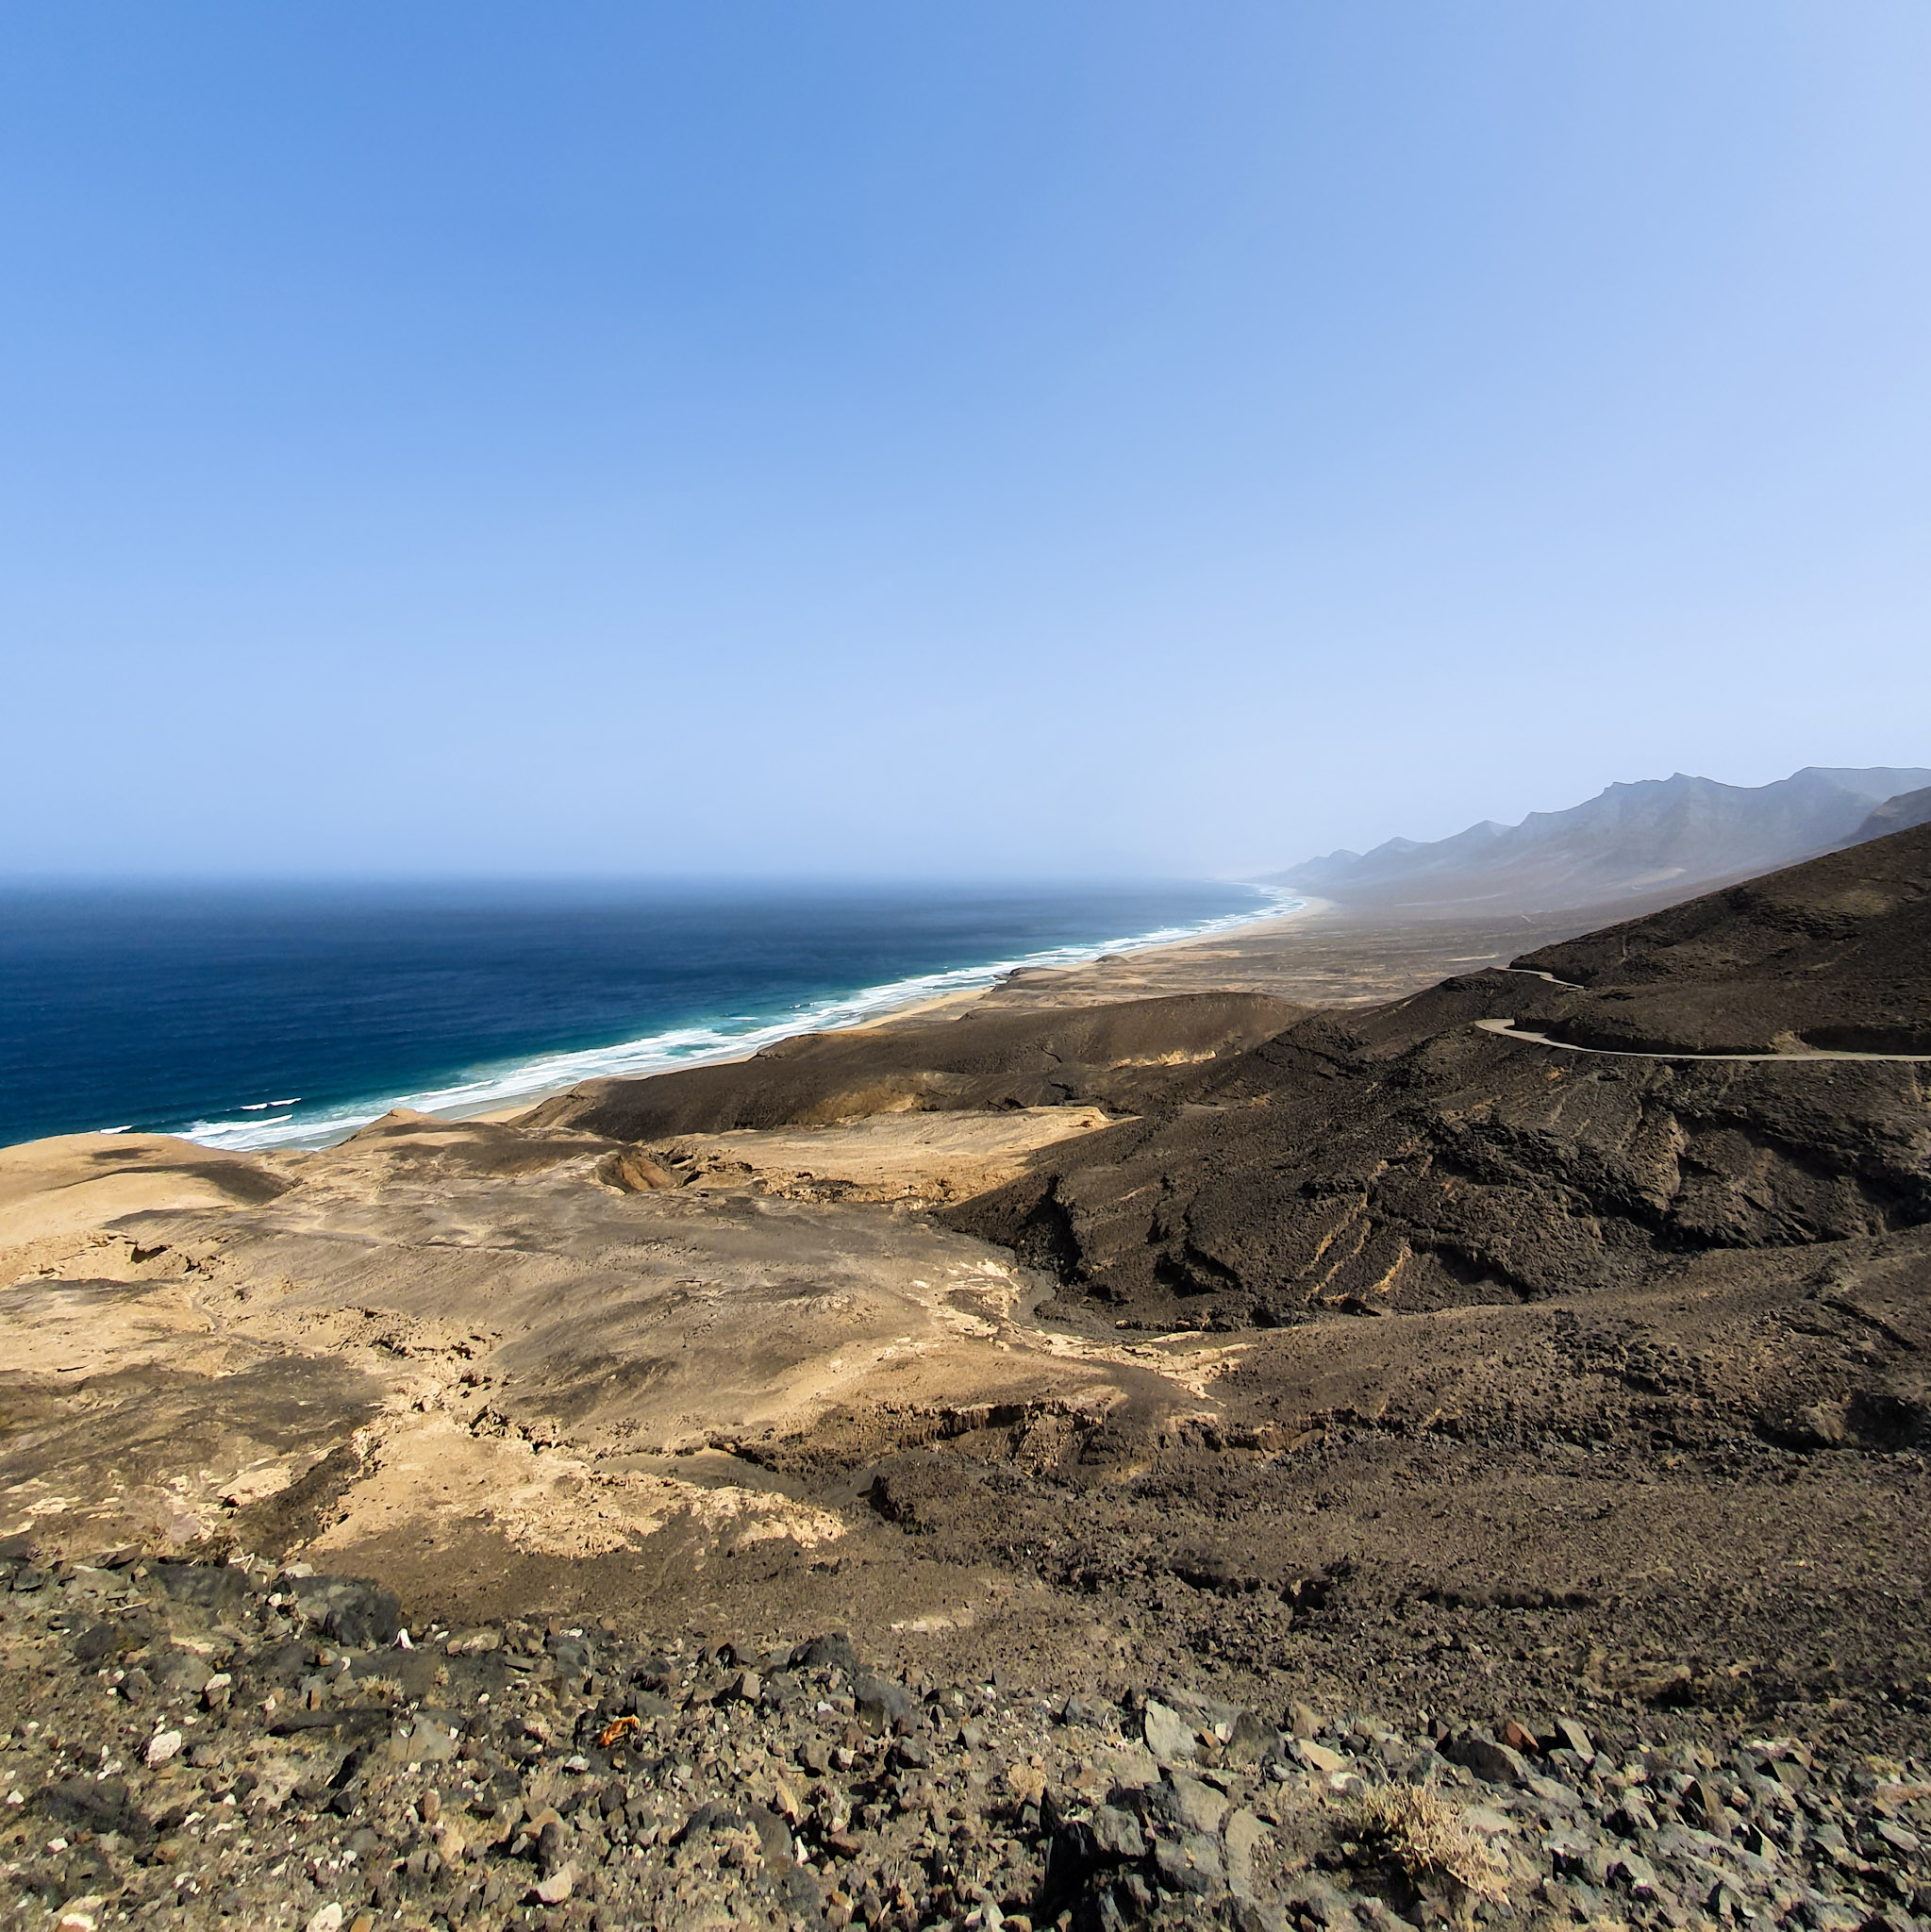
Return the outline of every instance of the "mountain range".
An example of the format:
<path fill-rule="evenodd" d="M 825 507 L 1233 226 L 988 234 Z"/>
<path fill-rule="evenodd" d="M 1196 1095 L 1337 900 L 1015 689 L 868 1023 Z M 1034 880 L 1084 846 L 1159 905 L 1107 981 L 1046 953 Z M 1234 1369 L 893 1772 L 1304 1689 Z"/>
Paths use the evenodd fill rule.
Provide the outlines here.
<path fill-rule="evenodd" d="M 1613 784 L 1594 798 L 1564 810 L 1531 813 L 1516 826 L 1484 821 L 1442 841 L 1424 842 L 1396 837 L 1362 855 L 1343 849 L 1302 863 L 1263 881 L 1330 900 L 1344 909 L 1424 918 L 1484 910 L 1532 913 L 1590 907 L 1657 905 L 1931 819 L 1931 769 L 1806 767 L 1787 778 L 1751 789 L 1679 773 L 1667 779 Z"/>

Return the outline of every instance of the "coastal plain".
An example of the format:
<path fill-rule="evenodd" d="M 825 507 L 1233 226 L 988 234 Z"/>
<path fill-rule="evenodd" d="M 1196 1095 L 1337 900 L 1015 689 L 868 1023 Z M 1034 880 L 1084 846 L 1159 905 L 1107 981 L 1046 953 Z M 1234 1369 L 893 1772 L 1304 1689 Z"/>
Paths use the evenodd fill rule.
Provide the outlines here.
<path fill-rule="evenodd" d="M 0 1357 L 6 1472 L 0 1538 L 36 1574 L 104 1558 L 375 1579 L 422 1628 L 585 1631 L 708 1659 L 783 1657 L 829 1632 L 913 1690 L 1090 1699 L 1146 1734 L 1191 1696 L 1213 1761 L 1214 1713 L 1335 1712 L 1333 1776 L 1373 1729 L 1560 1756 L 1560 1721 L 1684 1762 L 1771 1735 L 1923 1795 L 1931 1663 L 1924 1607 L 1930 1159 L 1930 828 L 1908 831 L 1590 936 L 1590 918 L 1370 924 L 1323 909 L 1207 942 L 1011 980 L 975 1001 L 650 1080 L 591 1082 L 507 1122 L 390 1115 L 333 1149 L 242 1158 L 154 1137 L 86 1136 L 0 1151 Z M 906 1857 L 869 1923 L 1023 1917 L 1027 1889 L 1090 1916 L 1285 1913 L 1314 1853 L 1286 1827 L 1244 1894 L 1128 1879 L 1124 1855 L 1050 1878 L 1057 1824 L 1017 1783 L 1007 1829 L 1038 1856 L 983 1904 L 952 1877 L 922 1903 Z M 1515 1874 L 1521 1917 L 1572 1924 L 1605 1909 L 1681 1924 L 1682 1890 L 1561 1859 Z M 1784 1848 L 1785 1917 L 1914 1907 L 1918 1852 L 1817 1867 Z M 772 1912 L 864 1916 L 848 1829 L 826 1823 L 808 1911 L 794 1888 Z M 1425 1888 L 1392 1877 L 1356 1903 L 1426 1918 Z M 1810 1036 L 1869 1050 L 1860 1061 L 1806 1060 Z M 499 1888 L 494 1907 L 579 1922 Z M 1468 1883 L 1447 1904 L 1500 1909 Z"/>

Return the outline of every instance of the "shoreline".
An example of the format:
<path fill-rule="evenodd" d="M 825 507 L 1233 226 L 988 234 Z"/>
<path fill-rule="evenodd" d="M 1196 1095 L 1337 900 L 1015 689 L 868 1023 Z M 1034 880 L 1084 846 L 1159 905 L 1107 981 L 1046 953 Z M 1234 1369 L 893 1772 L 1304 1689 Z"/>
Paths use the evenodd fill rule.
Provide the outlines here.
<path fill-rule="evenodd" d="M 720 1066 L 743 1063 L 769 1045 L 819 1033 L 864 1033 L 907 1023 L 960 1017 L 1027 975 L 1089 970 L 1115 957 L 1150 958 L 1172 951 L 1176 953 L 1238 933 L 1252 934 L 1264 925 L 1288 924 L 1325 906 L 1327 902 L 1303 899 L 1288 911 L 1270 910 L 1238 925 L 1229 925 L 1174 940 L 1113 941 L 1089 958 L 1056 968 L 1016 964 L 987 984 L 927 996 L 914 996 L 843 1024 L 802 1026 L 743 1051 L 692 1058 L 636 1077 L 694 1066 Z M 488 1111 L 445 1109 L 437 1111 L 432 1118 L 508 1124 L 544 1100 L 571 1091 L 574 1083 L 544 1086 L 518 1095 L 512 1105 L 491 1107 Z M 592 1074 L 585 1077 L 626 1077 Z"/>
<path fill-rule="evenodd" d="M 308 1153 L 335 1146 L 387 1114 L 403 1111 L 453 1122 L 508 1123 L 549 1098 L 593 1078 L 647 1078 L 690 1067 L 727 1065 L 749 1059 L 768 1046 L 808 1034 L 857 1031 L 954 1011 L 963 1011 L 1024 976 L 1086 971 L 1111 959 L 1140 959 L 1254 934 L 1257 928 L 1285 924 L 1325 908 L 1325 902 L 1258 886 L 1248 889 L 1269 893 L 1274 903 L 1205 921 L 1197 929 L 1169 936 L 1171 929 L 1079 945 L 1057 946 L 1019 958 L 914 975 L 822 998 L 815 1010 L 752 1026 L 731 1044 L 673 1056 L 655 1043 L 711 1030 L 700 1024 L 671 1026 L 631 1041 L 531 1057 L 525 1082 L 508 1066 L 500 1074 L 342 1108 L 337 1119 L 307 1124 L 289 1121 L 286 1134 L 270 1131 L 285 1123 L 195 1122 L 211 1132 L 176 1132 L 173 1137 L 209 1150 L 245 1154 Z"/>
<path fill-rule="evenodd" d="M 1180 953 L 1239 934 L 1254 938 L 1264 926 L 1287 925 L 1328 908 L 1328 902 L 1309 898 L 1297 900 L 1291 910 L 1267 912 L 1237 926 L 1229 925 L 1171 941 L 1114 942 L 1090 958 L 1056 968 L 1016 964 L 987 985 L 913 998 L 842 1025 L 802 1027 L 780 1037 L 785 1041 L 823 1033 L 862 1033 L 916 1022 L 929 1022 L 960 1017 L 1025 981 L 1028 975 L 1074 974 L 1100 968 L 1112 958 L 1156 959 L 1166 953 Z M 516 1104 L 482 1111 L 439 1110 L 433 1118 L 508 1125 L 546 1099 L 572 1091 L 572 1086 L 548 1086 L 518 1097 Z M 685 1067 L 741 1064 L 778 1041 L 765 1041 L 748 1051 L 684 1060 L 660 1072 L 678 1071 Z"/>

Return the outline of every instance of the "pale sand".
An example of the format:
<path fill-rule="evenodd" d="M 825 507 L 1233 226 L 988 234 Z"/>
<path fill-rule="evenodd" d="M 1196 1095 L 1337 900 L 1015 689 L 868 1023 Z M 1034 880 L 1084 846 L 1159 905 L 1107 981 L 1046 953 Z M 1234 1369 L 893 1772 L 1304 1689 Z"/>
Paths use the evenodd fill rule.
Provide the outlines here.
<path fill-rule="evenodd" d="M 1068 1108 L 981 1115 L 903 1115 L 815 1132 L 711 1136 L 674 1151 L 703 1172 L 689 1186 L 637 1193 L 604 1182 L 608 1142 L 394 1114 L 337 1149 L 263 1158 L 221 1157 L 158 1137 L 86 1136 L 13 1150 L 0 1165 L 0 1383 L 11 1423 L 0 1535 L 29 1527 L 51 1547 L 83 1557 L 124 1541 L 185 1544 L 220 1533 L 349 1566 L 375 1543 L 425 1549 L 452 1527 L 524 1556 L 584 1556 L 662 1543 L 685 1566 L 776 1540 L 807 1550 L 843 1533 L 840 1521 L 759 1484 L 751 1466 L 691 1452 L 792 1435 L 830 1414 L 945 1417 L 978 1406 L 1051 1416 L 1104 1413 L 1131 1399 L 1197 1413 L 1217 1359 L 1195 1337 L 1105 1348 L 1039 1332 L 1026 1318 L 1034 1291 L 1008 1257 L 879 1198 L 920 1198 L 1011 1171 L 1030 1149 L 1101 1123 L 1096 1109 Z M 330 1451 L 334 1472 L 289 1526 L 272 1514 Z"/>
<path fill-rule="evenodd" d="M 741 1179 L 795 1199 L 828 1198 L 931 1205 L 970 1197 L 1016 1177 L 1039 1149 L 1112 1124 L 1112 1117 L 1097 1107 L 1069 1106 L 984 1112 L 891 1112 L 829 1126 L 751 1130 L 675 1137 L 643 1150 L 666 1165 L 685 1184 L 699 1176 L 713 1184 Z"/>
<path fill-rule="evenodd" d="M 96 1228 L 121 1216 L 145 1211 L 245 1206 L 274 1185 L 259 1164 L 169 1136 L 97 1133 L 62 1136 L 0 1149 L 0 1251 Z M 263 1176 L 260 1186 L 246 1185 L 256 1174 Z"/>

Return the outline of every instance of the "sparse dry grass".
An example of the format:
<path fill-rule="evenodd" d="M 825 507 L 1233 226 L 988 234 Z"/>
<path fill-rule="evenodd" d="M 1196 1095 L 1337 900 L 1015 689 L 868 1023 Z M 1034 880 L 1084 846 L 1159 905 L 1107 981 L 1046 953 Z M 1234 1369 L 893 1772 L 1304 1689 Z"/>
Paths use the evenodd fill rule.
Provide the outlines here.
<path fill-rule="evenodd" d="M 1505 1895 L 1500 1860 L 1457 1809 L 1428 1788 L 1391 1784 L 1369 1790 L 1358 1800 L 1346 1829 L 1372 1855 L 1393 1863 L 1417 1886 L 1445 1881 L 1466 1898 L 1500 1901 Z"/>

